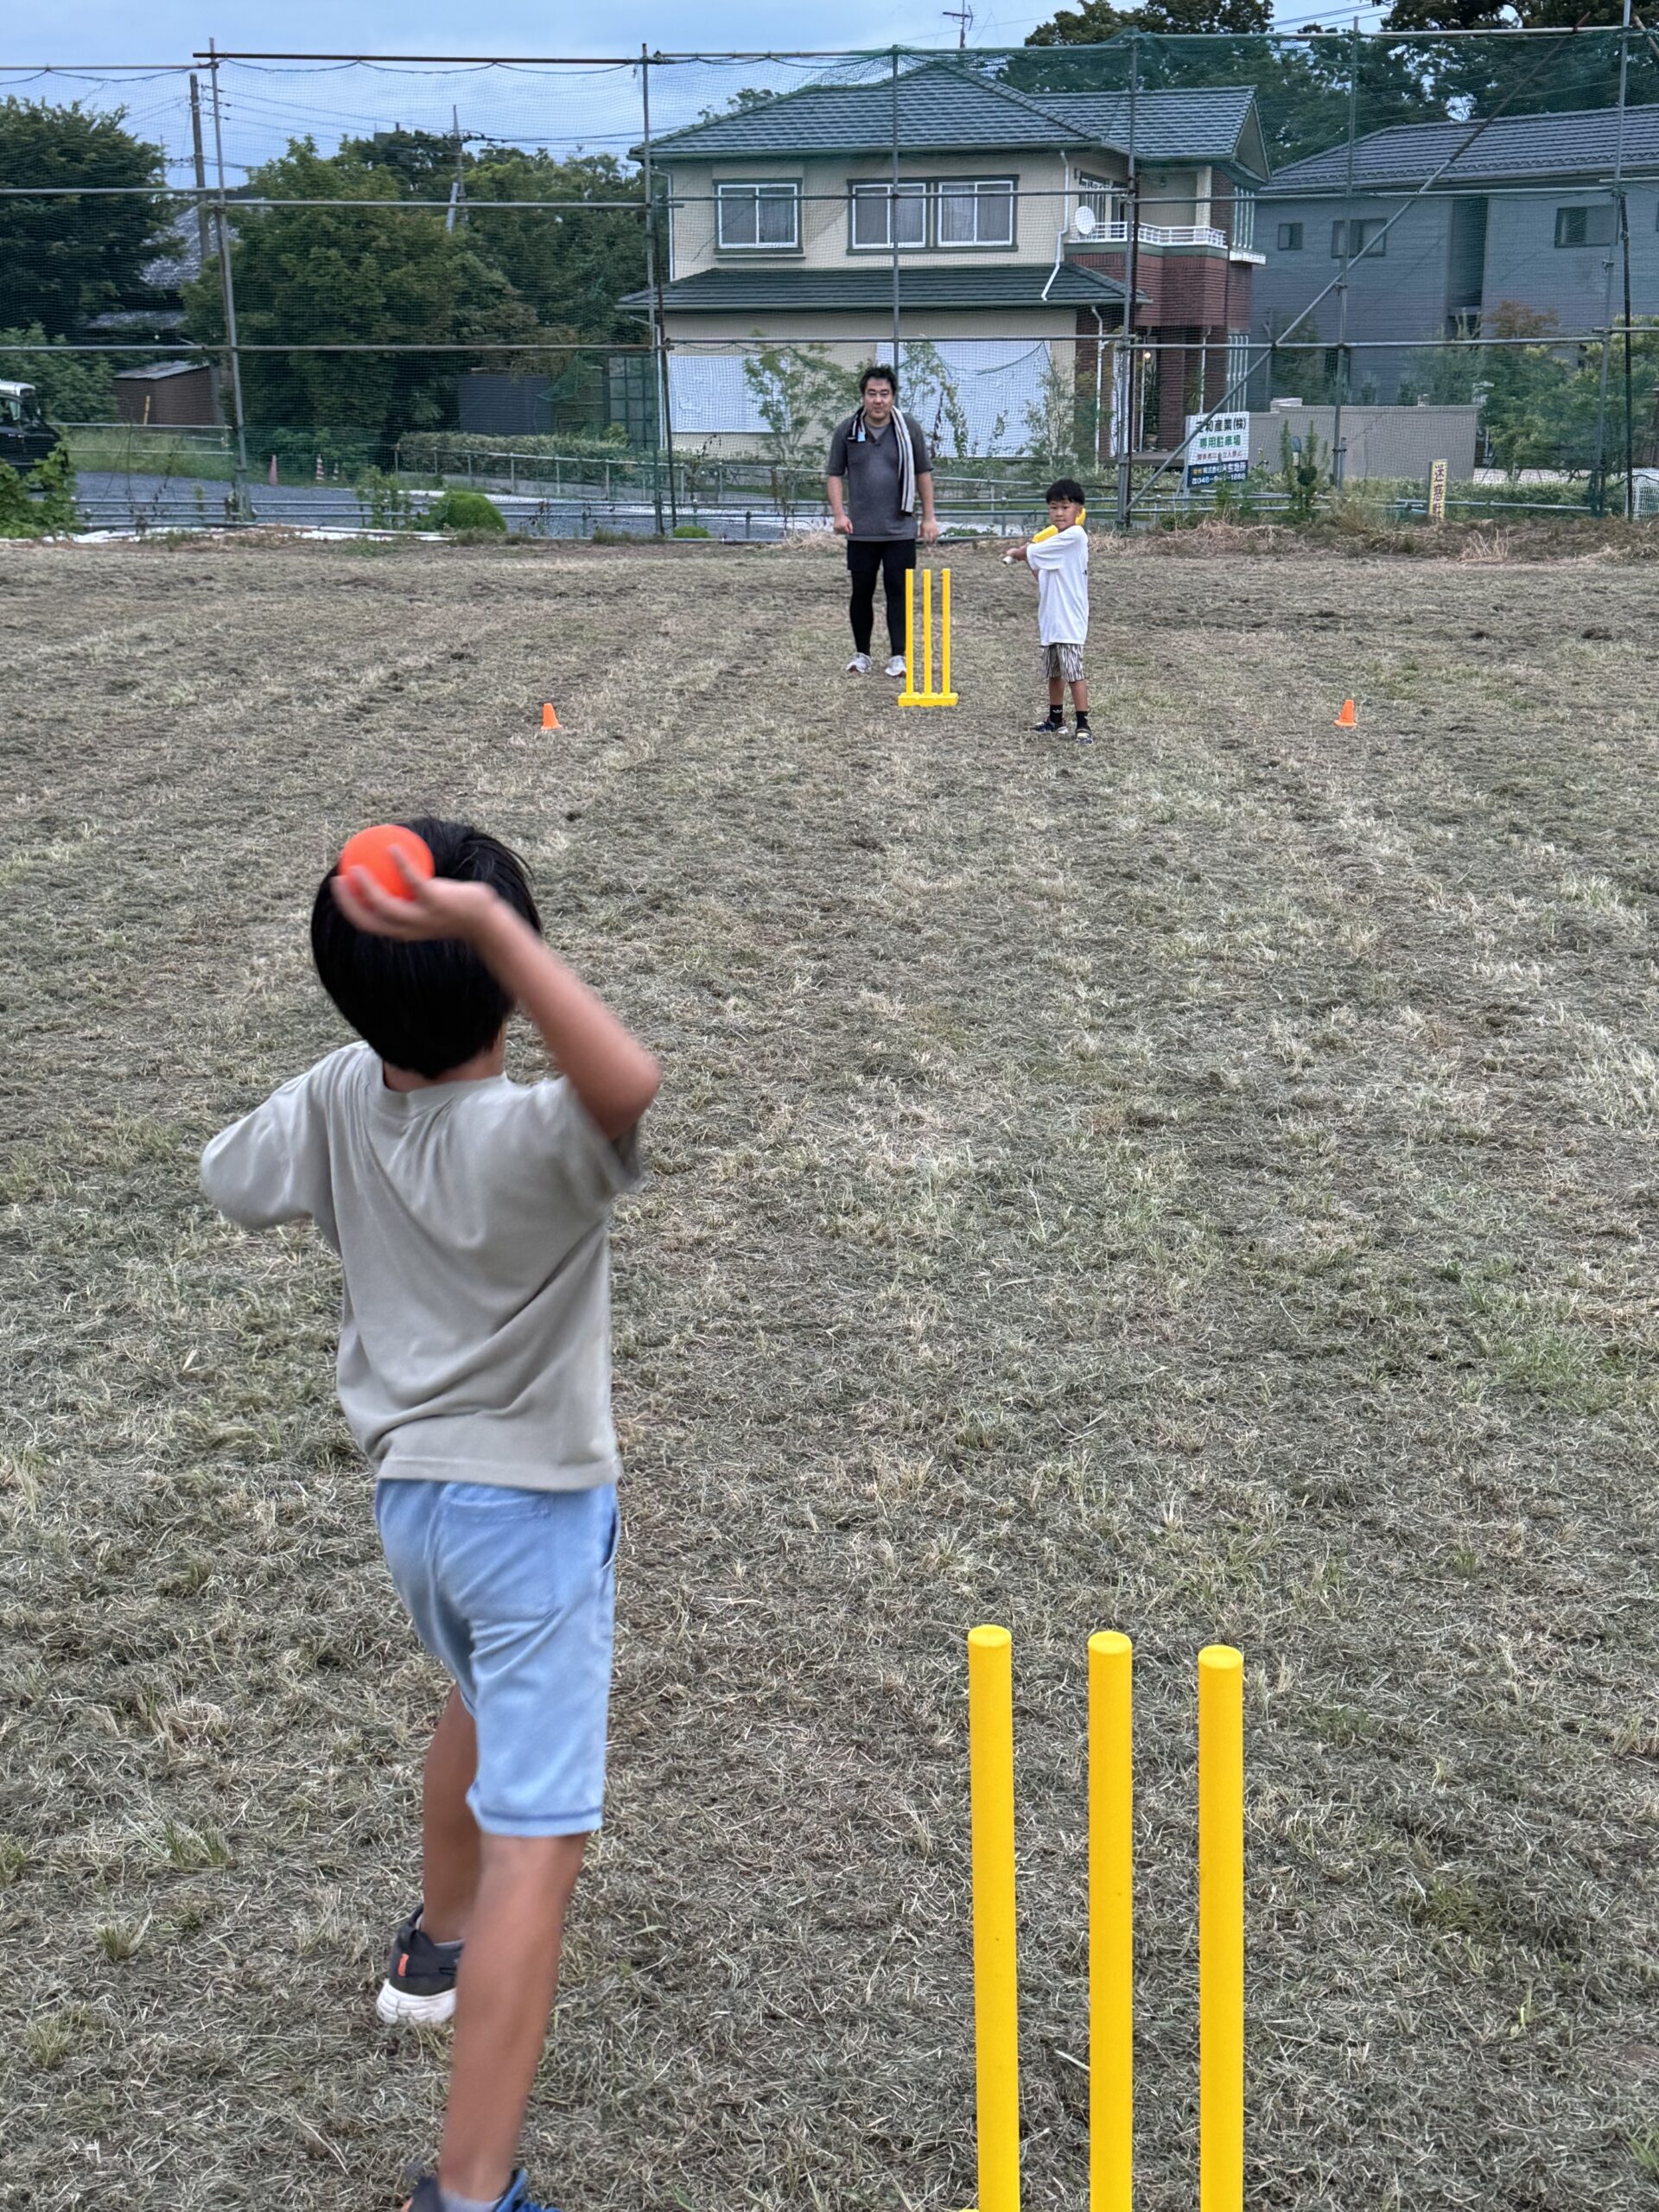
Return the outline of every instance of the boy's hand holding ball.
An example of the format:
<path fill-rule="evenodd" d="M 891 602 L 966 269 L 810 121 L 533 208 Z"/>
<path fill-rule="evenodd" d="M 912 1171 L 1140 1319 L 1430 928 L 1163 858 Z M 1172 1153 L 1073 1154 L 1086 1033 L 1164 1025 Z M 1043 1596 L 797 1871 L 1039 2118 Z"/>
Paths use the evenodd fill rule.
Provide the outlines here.
<path fill-rule="evenodd" d="M 334 900 L 353 926 L 365 932 L 408 942 L 452 938 L 470 940 L 499 899 L 486 884 L 435 878 L 433 855 L 423 839 L 402 824 L 386 824 L 359 830 L 342 848 L 333 883 Z"/>

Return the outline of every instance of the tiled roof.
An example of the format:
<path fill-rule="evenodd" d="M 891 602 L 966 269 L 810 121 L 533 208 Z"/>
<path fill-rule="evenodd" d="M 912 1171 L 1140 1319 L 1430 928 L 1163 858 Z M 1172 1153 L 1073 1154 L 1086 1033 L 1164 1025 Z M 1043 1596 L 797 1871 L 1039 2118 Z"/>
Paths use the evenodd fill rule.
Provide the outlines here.
<path fill-rule="evenodd" d="M 912 154 L 1103 143 L 1127 150 L 1129 105 L 1126 94 L 1024 93 L 974 67 L 933 60 L 900 75 L 897 82 L 898 136 L 901 150 Z M 807 87 L 653 140 L 653 156 L 729 159 L 820 154 L 867 155 L 887 152 L 893 146 L 895 96 L 893 79 L 881 76 L 861 84 Z M 1145 92 L 1136 99 L 1136 151 L 1147 159 L 1181 158 L 1230 162 L 1238 160 L 1241 138 L 1252 136 L 1253 94 L 1249 88 Z M 1256 167 L 1255 147 L 1249 147 L 1245 166 Z"/>
<path fill-rule="evenodd" d="M 717 267 L 664 286 L 662 302 L 670 310 L 734 315 L 786 309 L 812 311 L 855 309 L 880 315 L 892 311 L 892 274 L 888 267 L 762 269 Z M 1043 306 L 1046 286 L 1048 305 L 1121 308 L 1126 289 L 1120 281 L 1070 262 L 1062 262 L 1057 273 L 1050 265 L 967 264 L 962 266 L 900 268 L 900 298 L 902 309 L 1027 308 Z M 641 311 L 649 310 L 652 295 L 642 289 L 629 296 L 620 304 Z"/>
<path fill-rule="evenodd" d="M 1356 143 L 1353 173 L 1356 188 L 1367 191 L 1420 186 L 1455 154 L 1458 157 L 1441 181 L 1447 188 L 1484 181 L 1608 176 L 1618 155 L 1618 110 L 1611 108 L 1501 117 L 1489 124 L 1460 156 L 1458 150 L 1477 129 L 1477 120 L 1397 126 L 1370 134 Z M 1348 151 L 1344 143 L 1276 170 L 1268 188 L 1275 196 L 1344 190 L 1347 181 Z M 1625 169 L 1659 169 L 1659 104 L 1627 108 L 1624 114 L 1623 160 Z"/>

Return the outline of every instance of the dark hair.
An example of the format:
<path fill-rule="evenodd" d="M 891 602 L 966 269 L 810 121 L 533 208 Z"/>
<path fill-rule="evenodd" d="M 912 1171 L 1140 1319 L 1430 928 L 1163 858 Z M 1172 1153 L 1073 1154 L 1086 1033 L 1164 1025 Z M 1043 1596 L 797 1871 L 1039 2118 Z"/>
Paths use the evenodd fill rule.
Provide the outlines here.
<path fill-rule="evenodd" d="M 359 931 L 340 911 L 332 892 L 333 868 L 318 887 L 311 918 L 312 956 L 321 983 L 346 1020 L 388 1064 L 434 1079 L 459 1066 L 488 1046 L 501 1030 L 512 1003 L 475 953 L 458 939 L 403 942 Z M 438 877 L 486 884 L 539 932 L 542 925 L 521 860 L 502 842 L 468 824 L 420 817 L 403 823 L 429 845 Z"/>
<path fill-rule="evenodd" d="M 1077 480 L 1065 477 L 1052 483 L 1045 494 L 1046 501 L 1066 501 L 1081 506 L 1086 504 L 1084 488 Z"/>
<path fill-rule="evenodd" d="M 891 387 L 896 398 L 899 390 L 899 381 L 896 370 L 889 364 L 877 362 L 866 366 L 859 376 L 859 390 L 861 396 L 873 380 L 886 381 Z"/>

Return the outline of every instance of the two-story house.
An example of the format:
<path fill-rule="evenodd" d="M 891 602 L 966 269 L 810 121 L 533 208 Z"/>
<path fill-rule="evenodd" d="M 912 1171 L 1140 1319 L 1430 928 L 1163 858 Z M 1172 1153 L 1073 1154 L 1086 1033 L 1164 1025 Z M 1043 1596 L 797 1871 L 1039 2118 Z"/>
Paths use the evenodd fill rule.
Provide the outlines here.
<path fill-rule="evenodd" d="M 1282 334 L 1350 258 L 1346 335 L 1356 352 L 1353 378 L 1386 404 L 1396 397 L 1402 378 L 1421 371 L 1409 346 L 1487 330 L 1496 310 L 1509 304 L 1554 317 L 1564 335 L 1591 334 L 1606 322 L 1616 217 L 1609 185 L 1618 162 L 1627 181 L 1633 309 L 1638 316 L 1659 311 L 1659 105 L 1625 110 L 1621 150 L 1618 111 L 1607 109 L 1497 118 L 1460 153 L 1473 127 L 1468 121 L 1395 126 L 1358 139 L 1351 159 L 1344 143 L 1279 169 L 1261 197 L 1257 237 L 1266 260 L 1255 285 L 1254 337 Z M 1293 337 L 1332 342 L 1338 329 L 1334 295 L 1319 303 Z M 1623 267 L 1615 271 L 1611 313 L 1623 315 Z"/>
<path fill-rule="evenodd" d="M 1254 196 L 1268 168 L 1253 94 L 1247 89 L 1144 92 L 1131 109 L 1126 94 L 1024 93 L 975 66 L 930 60 L 886 82 L 810 88 L 754 104 L 652 142 L 670 205 L 667 276 L 661 302 L 674 435 L 740 450 L 764 427 L 742 365 L 757 337 L 772 345 L 823 342 L 845 365 L 893 357 L 895 286 L 900 348 L 925 340 L 953 384 L 971 453 L 1020 452 L 1031 443 L 1027 414 L 1060 376 L 1097 395 L 1101 455 L 1112 452 L 1113 340 L 1122 334 L 1128 274 L 1129 146 L 1133 130 L 1141 217 L 1135 258 L 1136 331 L 1161 341 L 1154 393 L 1134 429 L 1134 442 L 1163 448 L 1179 441 L 1184 412 L 1221 397 L 1250 330 Z M 645 315 L 654 302 L 642 291 L 626 303 Z"/>

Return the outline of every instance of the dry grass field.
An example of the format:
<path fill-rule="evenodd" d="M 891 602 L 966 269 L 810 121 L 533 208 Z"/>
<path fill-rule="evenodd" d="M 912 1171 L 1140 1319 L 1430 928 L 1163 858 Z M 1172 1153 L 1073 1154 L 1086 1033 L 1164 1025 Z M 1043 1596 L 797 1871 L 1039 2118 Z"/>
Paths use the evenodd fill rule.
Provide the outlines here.
<path fill-rule="evenodd" d="M 608 1824 L 585 1884 L 532 2126 L 532 2175 L 569 2212 L 946 2211 L 972 2201 L 963 1630 L 1000 1618 L 1016 1633 L 1027 2189 L 1033 2208 L 1077 2208 L 1084 2178 L 1083 1645 L 1103 1624 L 1138 1640 L 1141 2206 L 1194 2203 L 1193 1653 L 1217 1637 L 1248 1654 L 1250 2203 L 1310 2212 L 1631 2212 L 1659 2197 L 1659 1713 L 1656 1709 L 1656 785 L 1652 696 L 1659 567 L 1125 555 L 1096 541 L 1093 749 L 1035 738 L 1030 583 L 969 554 L 957 560 L 958 712 L 910 715 L 842 676 L 842 575 L 829 552 L 213 545 L 0 550 L 5 1391 L 0 1483 L 0 1927 L 6 1963 L 0 2203 L 9 2212 L 378 2212 L 434 2139 L 445 2050 L 372 2019 L 385 1934 L 413 1895 L 417 1758 L 439 1695 L 377 1559 L 367 1483 L 332 1400 L 333 1262 L 308 1231 L 245 1237 L 199 1200 L 194 1158 L 208 1134 L 342 1036 L 306 964 L 312 886 L 351 827 L 413 810 L 467 812 L 526 853 L 555 940 L 663 1056 L 647 1190 L 618 1219 L 615 1383 L 629 1467 Z"/>

